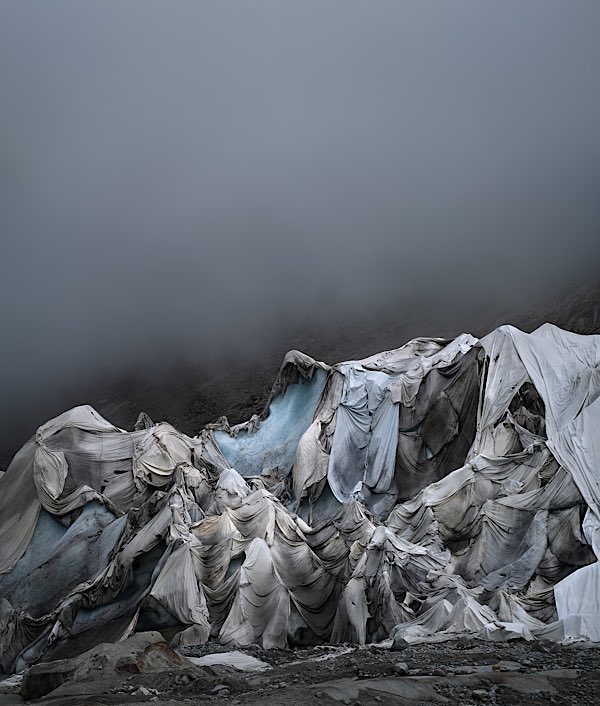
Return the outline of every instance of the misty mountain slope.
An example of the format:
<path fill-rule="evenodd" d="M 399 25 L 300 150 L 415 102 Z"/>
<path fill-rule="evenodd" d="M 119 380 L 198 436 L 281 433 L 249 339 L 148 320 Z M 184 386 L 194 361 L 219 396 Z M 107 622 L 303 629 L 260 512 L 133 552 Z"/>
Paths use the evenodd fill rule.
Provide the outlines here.
<path fill-rule="evenodd" d="M 239 355 L 198 365 L 184 359 L 176 365 L 167 358 L 161 367 L 129 369 L 120 374 L 105 375 L 103 381 L 89 380 L 63 386 L 61 392 L 51 399 L 43 398 L 32 410 L 17 408 L 9 435 L 3 435 L 0 447 L 0 468 L 6 468 L 16 451 L 44 420 L 78 404 L 90 404 L 117 426 L 132 429 L 140 412 L 145 411 L 155 421 L 167 421 L 187 434 L 195 434 L 206 424 L 224 415 L 234 424 L 244 421 L 263 409 L 282 358 L 287 350 L 298 349 L 328 363 L 364 357 L 377 351 L 395 348 L 416 336 L 425 335 L 452 337 L 464 331 L 480 337 L 503 323 L 511 323 L 525 331 L 532 331 L 547 320 L 566 330 L 582 333 L 600 332 L 600 282 L 572 287 L 536 301 L 524 302 L 519 309 L 498 303 L 493 309 L 458 314 L 449 322 L 446 305 L 441 316 L 436 316 L 435 311 L 404 312 L 400 317 L 389 310 L 371 319 L 358 318 L 352 322 L 341 317 L 336 326 L 305 326 L 303 331 L 282 332 L 280 338 L 267 341 L 259 355 L 254 348 L 246 358 L 240 348 Z"/>
<path fill-rule="evenodd" d="M 524 304 L 521 311 L 491 311 L 471 314 L 462 325 L 449 325 L 441 321 L 396 319 L 388 312 L 369 321 L 342 322 L 290 336 L 283 342 L 266 350 L 263 356 L 251 358 L 246 366 L 239 358 L 225 369 L 219 367 L 199 369 L 184 363 L 177 371 L 165 367 L 154 380 L 135 376 L 109 383 L 101 397 L 98 390 L 90 387 L 88 398 L 80 397 L 81 402 L 89 402 L 115 424 L 131 429 L 140 411 L 145 411 L 155 420 L 165 420 L 189 434 L 195 433 L 205 424 L 225 415 L 234 424 L 244 421 L 253 414 L 261 411 L 268 398 L 272 382 L 284 353 L 289 349 L 298 349 L 328 363 L 361 358 L 379 351 L 396 348 L 417 335 L 452 337 L 464 331 L 479 337 L 507 322 L 529 332 L 548 321 L 566 330 L 587 334 L 600 333 L 600 283 L 573 288 L 564 295 L 547 297 L 542 301 Z"/>

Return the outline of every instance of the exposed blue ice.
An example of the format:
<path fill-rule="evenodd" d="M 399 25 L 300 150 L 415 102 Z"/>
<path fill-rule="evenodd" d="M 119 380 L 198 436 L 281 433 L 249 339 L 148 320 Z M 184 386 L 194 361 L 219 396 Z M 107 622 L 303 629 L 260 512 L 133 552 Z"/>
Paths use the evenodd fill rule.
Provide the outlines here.
<path fill-rule="evenodd" d="M 313 415 L 326 381 L 327 375 L 325 371 L 317 369 L 310 380 L 301 379 L 298 383 L 289 385 L 284 394 L 274 399 L 270 406 L 268 415 L 255 433 L 240 432 L 236 438 L 222 431 L 215 432 L 215 440 L 230 466 L 244 476 L 260 475 L 264 471 L 278 468 L 281 473 L 287 474 L 292 467 L 299 440 L 312 421 Z"/>

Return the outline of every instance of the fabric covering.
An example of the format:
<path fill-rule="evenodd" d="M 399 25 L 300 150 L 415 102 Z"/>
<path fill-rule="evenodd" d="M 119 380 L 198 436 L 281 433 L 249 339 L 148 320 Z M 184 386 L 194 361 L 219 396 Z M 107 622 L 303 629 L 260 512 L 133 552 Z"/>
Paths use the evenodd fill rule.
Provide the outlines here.
<path fill-rule="evenodd" d="M 120 639 L 136 630 L 159 629 L 178 646 L 215 640 L 233 648 L 257 644 L 270 648 L 330 642 L 439 641 L 466 634 L 485 639 L 600 639 L 599 571 L 600 531 L 600 336 L 577 336 L 547 324 L 530 335 L 505 325 L 479 341 L 466 333 L 453 340 L 418 338 L 395 350 L 331 366 L 294 351 L 286 356 L 266 409 L 233 428 L 224 417 L 190 438 L 166 423 L 155 424 L 143 413 L 131 432 L 113 426 L 87 405 L 75 408 L 41 426 L 0 477 L 0 669 L 19 670 L 29 663 L 75 655 L 101 642 Z"/>

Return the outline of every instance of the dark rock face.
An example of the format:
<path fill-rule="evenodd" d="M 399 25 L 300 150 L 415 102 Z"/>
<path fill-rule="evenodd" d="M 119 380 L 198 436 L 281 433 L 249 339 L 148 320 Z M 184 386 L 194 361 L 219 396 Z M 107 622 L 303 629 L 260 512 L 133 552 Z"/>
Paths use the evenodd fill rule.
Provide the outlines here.
<path fill-rule="evenodd" d="M 48 694 L 56 689 L 71 678 L 77 670 L 77 665 L 75 660 L 61 660 L 59 661 L 39 664 L 32 667 L 25 672 L 21 686 L 21 696 L 27 700 L 40 698 Z"/>

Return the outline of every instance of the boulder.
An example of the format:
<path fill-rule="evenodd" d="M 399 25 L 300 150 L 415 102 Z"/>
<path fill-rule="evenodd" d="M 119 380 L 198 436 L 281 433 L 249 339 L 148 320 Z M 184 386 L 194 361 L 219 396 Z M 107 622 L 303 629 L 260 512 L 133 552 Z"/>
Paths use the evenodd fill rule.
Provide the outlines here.
<path fill-rule="evenodd" d="M 73 688 L 65 690 L 74 693 L 90 693 L 91 688 L 96 693 L 122 680 L 124 674 L 165 671 L 190 666 L 188 662 L 172 649 L 163 639 L 160 633 L 153 631 L 144 633 L 138 633 L 127 639 L 114 644 L 104 643 L 74 658 L 36 664 L 25 671 L 21 685 L 21 696 L 26 699 L 40 698 L 67 684 Z"/>

